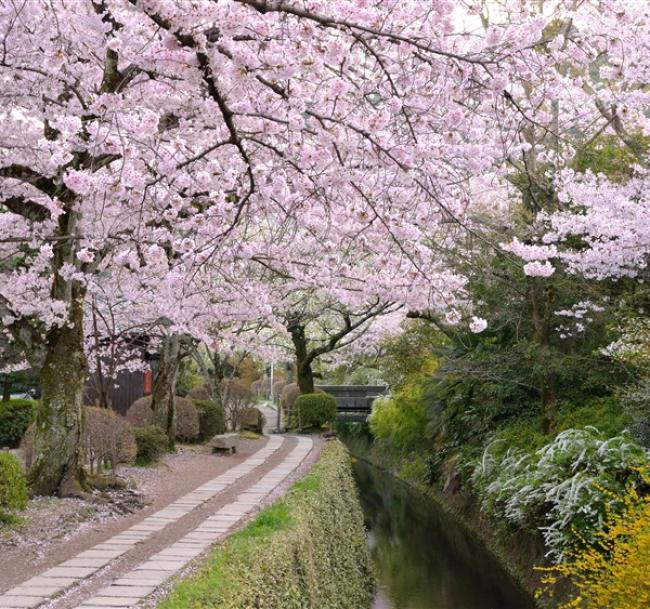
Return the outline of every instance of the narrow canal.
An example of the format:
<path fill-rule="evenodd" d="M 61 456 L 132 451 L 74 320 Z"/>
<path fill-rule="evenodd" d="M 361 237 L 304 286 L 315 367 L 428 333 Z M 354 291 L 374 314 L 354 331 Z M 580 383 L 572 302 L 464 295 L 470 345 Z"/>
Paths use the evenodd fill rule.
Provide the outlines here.
<path fill-rule="evenodd" d="M 424 499 L 404 484 L 378 469 L 360 461 L 355 464 L 355 474 L 369 532 L 369 542 L 379 581 L 379 591 L 373 609 L 534 609 L 532 601 L 522 593 L 491 555 L 457 523 L 433 503 Z"/>

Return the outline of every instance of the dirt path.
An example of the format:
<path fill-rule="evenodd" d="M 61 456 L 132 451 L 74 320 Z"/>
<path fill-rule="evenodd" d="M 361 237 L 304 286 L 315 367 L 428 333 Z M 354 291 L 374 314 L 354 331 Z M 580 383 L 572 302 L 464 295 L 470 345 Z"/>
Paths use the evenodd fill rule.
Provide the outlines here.
<path fill-rule="evenodd" d="M 87 599 L 119 577 L 129 572 L 155 554 L 165 549 L 184 536 L 193 531 L 214 512 L 234 501 L 238 494 L 244 491 L 283 461 L 295 447 L 297 442 L 296 438 L 287 438 L 278 451 L 252 472 L 212 498 L 149 538 L 133 547 L 127 554 L 113 561 L 106 567 L 70 590 L 62 596 L 42 607 L 57 609 L 71 609 L 78 606 Z"/>
<path fill-rule="evenodd" d="M 165 594 L 177 579 L 198 566 L 204 553 L 254 517 L 263 507 L 276 499 L 309 470 L 320 454 L 323 440 L 307 437 L 275 436 L 265 440 L 243 442 L 238 456 L 220 458 L 201 450 L 170 457 L 159 476 L 154 475 L 148 480 L 151 505 L 144 511 L 79 531 L 76 535 L 50 543 L 40 555 L 40 560 L 30 562 L 26 555 L 16 557 L 16 564 L 9 566 L 3 558 L 1 573 L 5 594 L 0 593 L 0 608 L 81 609 L 127 608 L 144 601 L 147 607 L 154 607 L 158 598 Z"/>
<path fill-rule="evenodd" d="M 209 449 L 205 446 L 182 450 L 178 453 L 166 456 L 160 465 L 148 468 L 123 468 L 119 474 L 135 479 L 141 486 L 141 492 L 147 507 L 134 513 L 121 516 L 110 511 L 104 516 L 100 508 L 98 517 L 77 523 L 73 522 L 74 530 L 60 529 L 61 510 L 56 504 L 62 500 L 50 499 L 47 506 L 39 511 L 37 526 L 27 539 L 20 536 L 12 542 L 0 541 L 0 592 L 4 592 L 35 575 L 82 552 L 139 522 L 152 513 L 162 508 L 197 487 L 243 462 L 266 443 L 267 439 L 255 440 L 242 440 L 238 454 L 231 456 L 219 456 L 210 454 Z M 66 514 L 76 509 L 81 511 L 89 509 L 86 502 L 75 500 L 64 500 Z M 56 533 L 63 533 L 53 540 L 48 533 L 48 521 Z M 261 470 L 252 475 L 261 475 Z"/>

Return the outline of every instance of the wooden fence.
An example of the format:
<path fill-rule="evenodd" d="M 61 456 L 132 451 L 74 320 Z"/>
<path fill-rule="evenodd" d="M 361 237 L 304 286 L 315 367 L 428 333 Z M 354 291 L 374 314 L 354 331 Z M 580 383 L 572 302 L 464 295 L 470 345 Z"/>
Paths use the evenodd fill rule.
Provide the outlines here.
<path fill-rule="evenodd" d="M 116 382 L 108 382 L 108 395 L 109 403 L 113 410 L 120 414 L 125 415 L 129 407 L 135 400 L 151 393 L 151 371 L 143 372 L 139 371 L 135 372 L 121 371 L 117 376 Z M 99 405 L 99 399 L 98 382 L 96 378 L 91 378 L 87 384 L 84 403 L 88 405 Z"/>

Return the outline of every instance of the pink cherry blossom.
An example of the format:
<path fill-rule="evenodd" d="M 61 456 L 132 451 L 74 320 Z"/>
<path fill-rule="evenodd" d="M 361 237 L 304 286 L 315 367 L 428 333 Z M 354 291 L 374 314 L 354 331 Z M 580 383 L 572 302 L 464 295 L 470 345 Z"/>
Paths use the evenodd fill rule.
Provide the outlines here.
<path fill-rule="evenodd" d="M 476 333 L 480 333 L 484 331 L 487 327 L 488 323 L 485 319 L 473 316 L 471 320 L 469 325 L 471 332 Z"/>
<path fill-rule="evenodd" d="M 527 276 L 534 277 L 550 277 L 556 271 L 552 264 L 547 261 L 542 263 L 537 261 L 526 263 L 523 267 L 524 272 Z"/>
<path fill-rule="evenodd" d="M 358 313 L 375 306 L 386 316 L 362 323 L 354 337 L 367 342 L 393 330 L 401 313 L 425 310 L 455 325 L 473 314 L 468 282 L 449 252 L 473 259 L 472 239 L 487 225 L 510 227 L 515 200 L 511 186 L 513 172 L 521 176 L 533 165 L 548 167 L 547 186 L 557 195 L 550 210 L 531 200 L 531 234 L 501 246 L 532 277 L 550 277 L 557 267 L 599 278 L 638 275 L 647 262 L 650 245 L 645 160 L 641 154 L 630 180 L 618 181 L 570 169 L 580 143 L 604 133 L 626 139 L 629 133 L 649 134 L 650 47 L 645 3 L 584 1 L 571 10 L 571 28 L 552 41 L 542 41 L 547 24 L 566 18 L 567 4 L 558 0 L 540 7 L 509 0 L 482 25 L 480 17 L 460 14 L 464 4 L 410 0 L 278 2 L 267 0 L 74 1 L 19 0 L 0 6 L 1 63 L 4 107 L 0 137 L 0 253 L 0 317 L 36 368 L 56 352 L 56 341 L 67 331 L 81 363 L 83 352 L 104 354 L 106 340 L 132 333 L 182 334 L 201 340 L 265 350 L 270 342 L 289 344 L 283 321 L 296 308 L 326 335 L 329 330 L 323 310 Z M 92 311 L 112 320 L 92 337 Z M 606 83 L 592 81 L 593 63 L 599 58 Z M 474 317 L 469 329 L 483 332 L 485 319 Z M 80 379 L 71 393 L 79 397 Z"/>

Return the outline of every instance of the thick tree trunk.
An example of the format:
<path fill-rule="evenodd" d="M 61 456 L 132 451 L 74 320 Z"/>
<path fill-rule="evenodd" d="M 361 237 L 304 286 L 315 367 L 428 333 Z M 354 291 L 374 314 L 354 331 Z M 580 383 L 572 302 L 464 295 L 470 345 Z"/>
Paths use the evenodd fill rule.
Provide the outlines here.
<path fill-rule="evenodd" d="M 155 378 L 153 383 L 152 394 L 153 423 L 164 429 L 172 444 L 175 439 L 175 408 L 174 401 L 180 356 L 180 336 L 172 335 L 165 338 L 163 342 Z"/>
<path fill-rule="evenodd" d="M 550 347 L 551 321 L 553 298 L 552 289 L 548 288 L 540 292 L 535 290 L 531 293 L 534 331 L 534 337 L 539 348 L 542 361 L 546 359 Z M 554 428 L 556 420 L 557 402 L 557 379 L 555 374 L 552 370 L 546 369 L 538 376 L 538 385 L 540 393 L 540 401 L 543 433 L 550 433 Z"/>
<path fill-rule="evenodd" d="M 295 352 L 296 360 L 297 383 L 302 395 L 303 394 L 314 392 L 314 380 L 313 371 L 311 365 L 313 358 L 311 358 L 308 352 L 305 328 L 298 318 L 291 318 L 286 326 L 291 336 Z"/>
<path fill-rule="evenodd" d="M 225 370 L 223 359 L 218 351 L 215 350 L 211 357 L 213 366 L 212 385 L 213 387 L 214 399 L 220 406 L 225 408 L 224 399 L 223 400 L 224 392 Z"/>
<path fill-rule="evenodd" d="M 11 379 L 7 376 L 3 381 L 2 386 L 2 401 L 7 402 L 11 400 L 12 388 L 12 383 Z"/>
<path fill-rule="evenodd" d="M 61 496 L 73 496 L 82 494 L 85 487 L 84 464 L 82 437 L 82 408 L 87 370 L 87 364 L 84 351 L 83 314 L 84 294 L 78 290 L 70 306 L 70 320 L 68 324 L 49 330 L 46 339 L 46 355 L 40 378 L 41 388 L 41 398 L 36 416 L 33 453 L 35 457 L 29 473 L 30 487 L 35 495 L 50 495 L 55 493 Z"/>
<path fill-rule="evenodd" d="M 297 361 L 297 383 L 300 389 L 301 394 L 314 393 L 314 376 L 310 361 Z"/>

